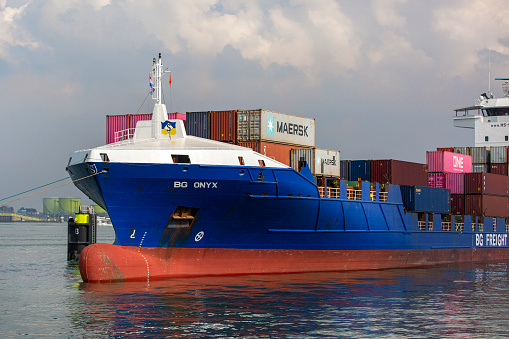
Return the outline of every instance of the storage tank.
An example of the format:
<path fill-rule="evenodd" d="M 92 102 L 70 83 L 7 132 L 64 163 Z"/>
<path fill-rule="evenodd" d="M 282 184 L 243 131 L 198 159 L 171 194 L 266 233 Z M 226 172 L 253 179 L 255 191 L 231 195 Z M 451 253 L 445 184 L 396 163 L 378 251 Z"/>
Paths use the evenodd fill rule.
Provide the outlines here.
<path fill-rule="evenodd" d="M 43 198 L 43 213 L 58 214 L 60 211 L 59 198 L 55 197 L 51 197 L 49 198 Z"/>
<path fill-rule="evenodd" d="M 72 213 L 77 213 L 79 212 L 79 208 L 81 204 L 81 198 L 67 197 L 65 198 L 59 198 L 59 202 L 61 211 Z"/>

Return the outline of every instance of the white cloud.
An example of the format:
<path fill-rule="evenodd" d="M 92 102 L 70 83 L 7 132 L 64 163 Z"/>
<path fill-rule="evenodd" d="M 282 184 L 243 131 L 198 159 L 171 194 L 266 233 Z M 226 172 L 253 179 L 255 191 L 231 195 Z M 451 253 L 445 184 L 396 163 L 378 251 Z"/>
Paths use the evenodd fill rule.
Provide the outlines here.
<path fill-rule="evenodd" d="M 456 6 L 445 6 L 435 10 L 435 19 L 433 23 L 433 28 L 439 33 L 449 40 L 454 46 L 454 52 L 457 58 L 450 58 L 450 62 L 446 63 L 444 66 L 450 74 L 464 76 L 470 74 L 475 70 L 475 66 L 480 63 L 478 52 L 484 49 L 488 49 L 509 57 L 509 47 L 508 43 L 509 33 L 509 9 L 505 0 L 497 0 L 489 1 L 477 0 L 465 2 L 461 1 Z"/>
<path fill-rule="evenodd" d="M 6 0 L 0 1 L 0 58 L 5 60 L 12 61 L 9 52 L 9 47 L 16 46 L 26 47 L 31 49 L 38 48 L 38 43 L 31 40 L 26 31 L 18 25 L 18 21 L 23 14 L 30 1 L 19 7 L 6 7 Z"/>
<path fill-rule="evenodd" d="M 376 20 L 382 26 L 392 27 L 396 27 L 401 28 L 405 26 L 406 22 L 406 18 L 396 12 L 395 6 L 402 3 L 406 3 L 406 0 L 373 0 L 372 5 Z"/>

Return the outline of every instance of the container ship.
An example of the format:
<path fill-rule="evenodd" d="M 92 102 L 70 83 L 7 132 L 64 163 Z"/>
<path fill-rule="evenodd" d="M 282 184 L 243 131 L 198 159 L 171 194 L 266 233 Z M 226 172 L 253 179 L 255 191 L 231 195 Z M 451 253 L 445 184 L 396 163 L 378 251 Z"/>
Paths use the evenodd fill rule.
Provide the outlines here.
<path fill-rule="evenodd" d="M 73 152 L 66 168 L 77 187 L 109 213 L 116 235 L 114 244 L 97 243 L 87 246 L 79 257 L 80 272 L 84 282 L 140 281 L 182 277 L 252 274 L 269 274 L 423 267 L 456 263 L 501 261 L 509 259 L 507 216 L 509 196 L 507 174 L 473 173 L 473 156 L 451 147 L 427 152 L 427 165 L 395 160 L 341 160 L 339 151 L 315 149 L 315 120 L 261 109 L 212 112 L 188 112 L 185 121 L 176 114 L 169 114 L 161 100 L 161 80 L 164 72 L 160 55 L 153 62 L 151 76 L 152 97 L 155 101 L 153 112 L 142 117 L 109 117 L 108 142 L 105 146 Z M 122 133 L 111 126 L 128 130 Z"/>

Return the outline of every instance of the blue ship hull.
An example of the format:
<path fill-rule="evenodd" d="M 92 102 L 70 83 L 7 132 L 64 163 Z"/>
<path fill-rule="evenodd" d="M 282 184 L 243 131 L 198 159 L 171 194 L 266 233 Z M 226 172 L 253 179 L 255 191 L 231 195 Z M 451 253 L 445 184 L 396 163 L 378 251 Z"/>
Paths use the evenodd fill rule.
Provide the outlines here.
<path fill-rule="evenodd" d="M 398 186 L 390 185 L 388 202 L 370 200 L 369 186 L 363 188 L 366 192 L 364 200 L 320 197 L 318 189 L 310 176 L 288 168 L 273 168 L 162 164 L 87 163 L 72 166 L 68 169 L 75 179 L 97 174 L 77 182 L 77 186 L 108 211 L 116 232 L 116 248 L 130 248 L 142 253 L 141 249 L 154 250 L 170 265 L 176 256 L 171 256 L 168 251 L 192 257 L 207 250 L 220 251 L 230 262 L 226 267 L 232 267 L 232 260 L 242 262 L 241 266 L 249 266 L 249 261 L 236 260 L 235 256 L 256 253 L 255 258 L 263 257 L 262 262 L 271 261 L 270 252 L 279 260 L 293 252 L 300 257 L 303 265 L 309 270 L 305 252 L 317 262 L 331 255 L 326 252 L 347 254 L 351 257 L 369 253 L 376 256 L 356 269 L 387 268 L 379 259 L 404 255 L 406 259 L 396 260 L 393 267 L 400 267 L 402 260 L 409 266 L 460 261 L 476 261 L 476 250 L 495 250 L 494 255 L 484 251 L 479 260 L 509 258 L 507 247 L 507 236 L 504 219 L 484 218 L 484 232 L 478 232 L 477 218 L 465 217 L 464 230 L 455 231 L 454 218 L 450 230 L 443 231 L 440 215 L 433 215 L 433 230 L 420 230 L 416 213 L 405 212 Z M 187 219 L 175 218 L 175 212 L 184 209 L 190 212 Z M 105 280 L 125 280 L 130 273 L 123 272 L 120 277 Z M 349 266 L 338 262 L 338 269 Z M 179 272 L 173 269 L 172 274 L 179 277 Z M 229 274 L 227 269 L 216 274 Z M 290 270 L 299 272 L 298 265 Z M 246 273 L 252 272 L 250 267 L 246 267 Z M 416 262 L 407 262 L 410 257 Z M 200 275 L 197 270 L 191 275 Z M 152 275 L 157 276 L 153 268 Z"/>

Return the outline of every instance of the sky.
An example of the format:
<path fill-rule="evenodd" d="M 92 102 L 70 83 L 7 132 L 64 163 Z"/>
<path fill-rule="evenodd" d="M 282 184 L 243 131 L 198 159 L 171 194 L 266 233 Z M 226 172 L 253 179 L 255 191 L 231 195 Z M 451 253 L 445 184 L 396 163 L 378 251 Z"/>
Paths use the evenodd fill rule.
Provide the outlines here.
<path fill-rule="evenodd" d="M 505 0 L 439 0 L 312 0 L 225 0 L 156 1 L 152 0 L 0 0 L 0 200 L 67 177 L 65 167 L 72 151 L 103 145 L 106 139 L 106 115 L 151 113 L 153 102 L 144 101 L 149 89 L 148 75 L 154 58 L 162 52 L 163 65 L 171 69 L 172 87 L 163 79 L 164 100 L 170 112 L 261 108 L 316 119 L 316 147 L 341 151 L 341 159 L 394 159 L 425 163 L 426 151 L 441 147 L 474 146 L 473 130 L 453 128 L 454 109 L 473 105 L 480 94 L 491 89 L 496 98 L 502 96 L 501 84 L 494 77 L 509 77 L 509 9 Z M 42 197 L 81 197 L 83 204 L 92 203 L 72 184 L 7 204 L 16 208 L 29 207 L 42 211 Z"/>

